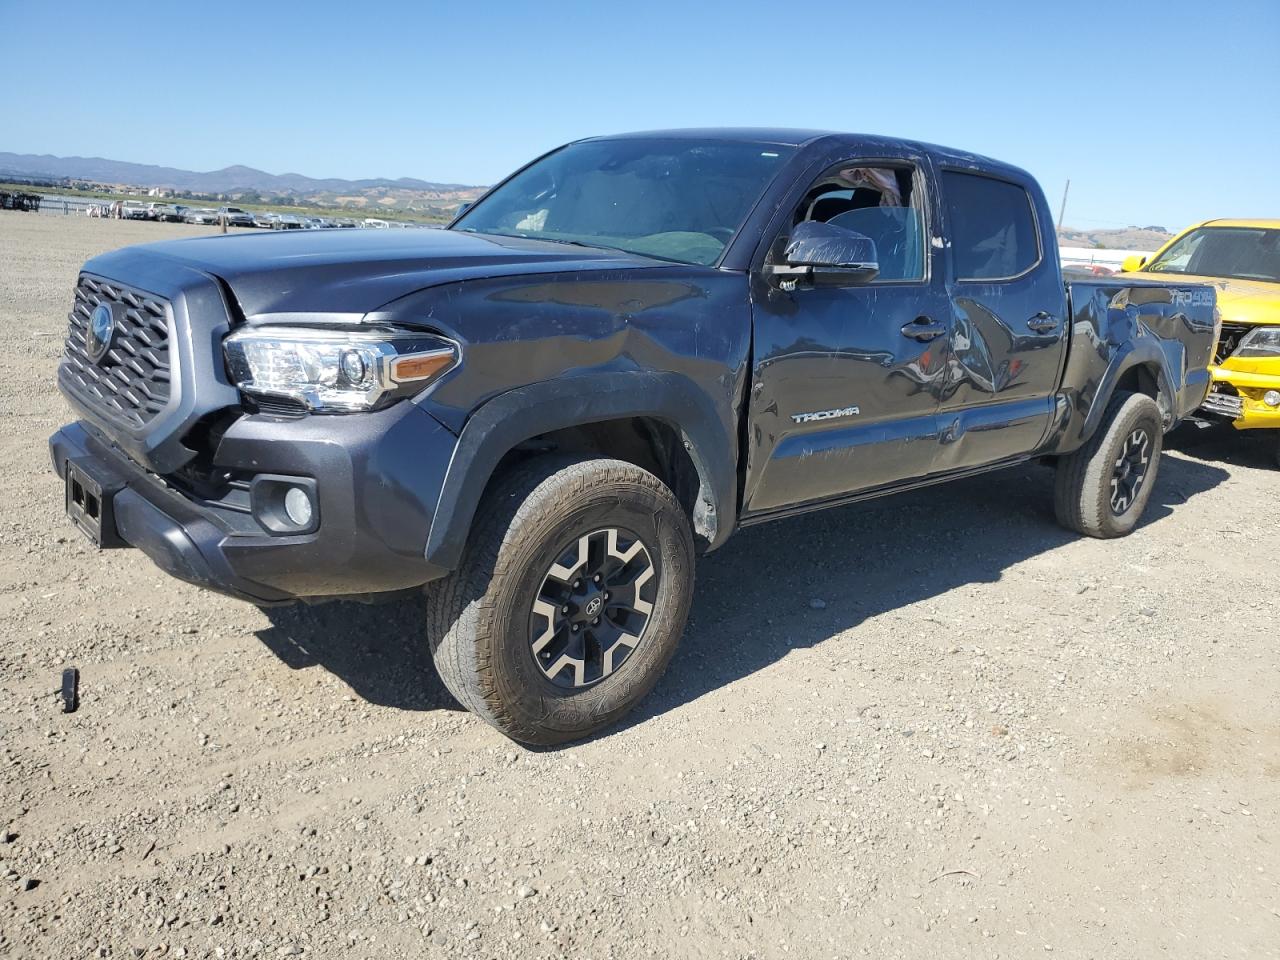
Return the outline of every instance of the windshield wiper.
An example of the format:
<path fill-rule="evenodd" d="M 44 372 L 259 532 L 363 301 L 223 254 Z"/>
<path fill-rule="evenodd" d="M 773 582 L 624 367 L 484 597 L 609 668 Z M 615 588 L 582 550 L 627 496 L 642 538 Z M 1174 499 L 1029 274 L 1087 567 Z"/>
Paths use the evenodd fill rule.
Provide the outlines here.
<path fill-rule="evenodd" d="M 472 228 L 459 228 L 468 232 L 520 239 L 527 239 L 591 249 L 606 250 L 625 253 L 629 255 L 670 263 L 681 264 L 687 264 L 687 261 L 638 250 L 599 243 L 589 243 L 581 240 L 542 236 L 534 234 L 476 230 Z"/>
<path fill-rule="evenodd" d="M 622 248 L 595 243 L 588 243 L 584 241 L 571 239 L 540 236 L 526 236 L 526 238 L 566 245 L 581 247 L 600 249 L 615 250 L 623 252 L 627 252 Z"/>
<path fill-rule="evenodd" d="M 624 248 L 597 243 L 589 243 L 581 240 L 553 237 L 524 233 L 510 233 L 493 231 L 494 235 L 553 243 L 593 249 L 611 250 L 620 252 L 633 253 Z"/>
<path fill-rule="evenodd" d="M 605 249 L 622 249 L 614 247 L 607 247 L 597 244 L 590 244 L 577 240 L 548 237 L 526 233 L 516 233 L 500 231 L 487 231 L 464 227 L 459 229 L 468 232 L 520 239 L 526 239 L 585 247 L 595 247 Z"/>

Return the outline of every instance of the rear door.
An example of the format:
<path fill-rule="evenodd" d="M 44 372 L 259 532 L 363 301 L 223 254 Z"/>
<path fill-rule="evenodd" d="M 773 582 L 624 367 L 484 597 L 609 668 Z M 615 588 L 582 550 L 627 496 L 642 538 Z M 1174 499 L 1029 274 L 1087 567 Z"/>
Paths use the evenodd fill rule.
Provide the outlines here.
<path fill-rule="evenodd" d="M 949 239 L 948 288 L 952 310 L 948 339 L 947 374 L 939 411 L 940 439 L 936 468 L 941 471 L 977 467 L 1035 451 L 1047 433 L 1055 407 L 1055 396 L 1065 352 L 1067 324 L 1065 296 L 1049 214 L 1033 182 L 944 167 L 940 175 L 945 234 Z"/>
<path fill-rule="evenodd" d="M 838 158 L 814 178 L 807 178 L 783 205 L 752 276 L 754 355 L 749 411 L 744 514 L 753 516 L 843 497 L 931 472 L 938 443 L 937 413 L 944 372 L 949 312 L 940 250 L 928 241 L 939 215 L 928 157 L 907 152 Z M 882 271 L 876 280 L 861 286 L 784 289 L 764 275 L 762 266 L 779 258 L 791 229 L 804 219 L 828 222 L 873 237 Z"/>

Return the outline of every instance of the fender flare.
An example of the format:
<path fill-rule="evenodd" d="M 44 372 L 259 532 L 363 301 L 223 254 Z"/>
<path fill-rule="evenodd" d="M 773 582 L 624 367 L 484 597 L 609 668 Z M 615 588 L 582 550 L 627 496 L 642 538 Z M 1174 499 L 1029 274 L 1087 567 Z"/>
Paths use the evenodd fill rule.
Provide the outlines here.
<path fill-rule="evenodd" d="M 675 374 L 637 371 L 600 373 L 543 381 L 507 391 L 487 401 L 471 415 L 461 432 L 446 473 L 426 543 L 425 559 L 446 569 L 456 570 L 482 495 L 502 458 L 521 442 L 547 432 L 595 422 L 634 417 L 649 417 L 668 423 L 682 439 L 698 473 L 700 485 L 694 522 L 714 549 L 730 534 L 735 514 L 737 443 L 710 398 L 687 379 Z"/>
<path fill-rule="evenodd" d="M 1134 368 L 1143 368 L 1151 373 L 1157 388 L 1157 400 L 1166 431 L 1171 426 L 1176 406 L 1176 399 L 1166 367 L 1168 360 L 1163 350 L 1150 338 L 1140 338 L 1129 342 L 1112 357 L 1100 381 L 1082 428 L 1080 442 L 1087 442 L 1097 429 L 1121 379 Z"/>

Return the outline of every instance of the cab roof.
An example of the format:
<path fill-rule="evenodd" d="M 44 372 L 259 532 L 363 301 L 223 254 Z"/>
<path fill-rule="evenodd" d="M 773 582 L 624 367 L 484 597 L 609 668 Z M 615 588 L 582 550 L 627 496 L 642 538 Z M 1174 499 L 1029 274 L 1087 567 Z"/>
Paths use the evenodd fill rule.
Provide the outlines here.
<path fill-rule="evenodd" d="M 963 168 L 968 167 L 992 172 L 1001 171 L 1030 178 L 1026 171 L 1006 162 L 971 152 L 904 138 L 815 129 L 733 127 L 729 128 L 682 128 L 621 133 L 582 138 L 587 140 L 650 139 L 691 139 L 766 144 L 803 148 L 821 145 L 844 144 L 855 150 L 871 153 L 886 146 L 902 147 L 932 156 L 943 165 Z"/>
<path fill-rule="evenodd" d="M 683 128 L 628 132 L 584 138 L 602 140 L 631 139 L 680 139 L 719 140 L 749 143 L 764 143 L 798 147 L 824 137 L 836 135 L 831 131 L 807 129 L 777 128 L 745 128 Z"/>
<path fill-rule="evenodd" d="M 1238 227 L 1260 229 L 1280 229 L 1280 219 L 1248 219 L 1221 218 L 1204 221 L 1194 226 L 1199 227 L 1211 226 L 1218 227 Z"/>

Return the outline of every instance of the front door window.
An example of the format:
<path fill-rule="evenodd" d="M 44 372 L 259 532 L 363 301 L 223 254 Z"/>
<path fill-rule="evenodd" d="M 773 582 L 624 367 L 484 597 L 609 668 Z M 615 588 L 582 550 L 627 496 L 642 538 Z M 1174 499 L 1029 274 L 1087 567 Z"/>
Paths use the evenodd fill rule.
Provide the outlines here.
<path fill-rule="evenodd" d="M 832 170 L 810 190 L 796 212 L 796 222 L 807 220 L 823 222 L 870 237 L 875 242 L 880 266 L 877 282 L 919 281 L 925 278 L 924 219 L 911 168 L 850 164 Z"/>

